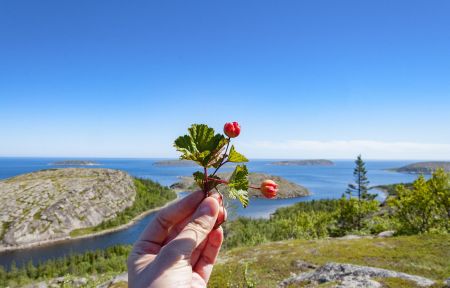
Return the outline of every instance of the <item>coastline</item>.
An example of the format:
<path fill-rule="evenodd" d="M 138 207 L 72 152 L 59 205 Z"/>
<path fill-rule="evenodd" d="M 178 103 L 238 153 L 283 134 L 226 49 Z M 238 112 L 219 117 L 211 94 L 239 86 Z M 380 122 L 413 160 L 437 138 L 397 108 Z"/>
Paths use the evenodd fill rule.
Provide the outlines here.
<path fill-rule="evenodd" d="M 133 218 L 131 221 L 125 224 L 115 227 L 104 230 L 89 234 L 72 237 L 68 236 L 63 238 L 53 239 L 38 242 L 30 243 L 24 245 L 14 246 L 0 247 L 0 253 L 7 252 L 16 251 L 43 246 L 47 246 L 52 245 L 58 243 L 89 238 L 93 238 L 99 236 L 119 231 L 128 228 L 146 216 L 152 213 L 160 210 L 174 203 L 180 199 L 179 192 L 175 192 L 177 193 L 177 198 L 170 201 L 166 203 L 162 206 L 153 208 L 142 213 Z"/>

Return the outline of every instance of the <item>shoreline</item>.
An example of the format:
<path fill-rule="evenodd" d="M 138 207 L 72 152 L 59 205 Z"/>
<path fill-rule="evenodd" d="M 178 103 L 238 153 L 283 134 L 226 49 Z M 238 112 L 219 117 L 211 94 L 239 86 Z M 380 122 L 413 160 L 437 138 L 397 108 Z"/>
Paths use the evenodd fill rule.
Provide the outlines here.
<path fill-rule="evenodd" d="M 170 201 L 166 203 L 162 206 L 153 208 L 142 213 L 136 216 L 129 222 L 125 224 L 115 227 L 89 234 L 72 237 L 68 236 L 64 238 L 54 239 L 37 242 L 25 244 L 26 245 L 12 246 L 0 247 L 0 253 L 16 251 L 45 246 L 49 246 L 58 243 L 89 238 L 94 238 L 99 236 L 116 232 L 128 228 L 146 216 L 152 213 L 160 210 L 174 203 L 180 199 L 179 192 L 175 192 L 177 193 L 177 198 Z"/>

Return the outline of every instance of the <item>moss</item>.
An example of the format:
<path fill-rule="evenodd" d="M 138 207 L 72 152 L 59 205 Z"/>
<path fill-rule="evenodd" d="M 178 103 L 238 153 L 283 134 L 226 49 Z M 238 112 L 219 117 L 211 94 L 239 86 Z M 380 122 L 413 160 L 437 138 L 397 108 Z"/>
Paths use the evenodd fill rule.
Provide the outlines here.
<path fill-rule="evenodd" d="M 0 240 L 3 240 L 4 237 L 12 223 L 13 222 L 3 222 L 2 225 L 2 229 L 0 235 Z"/>
<path fill-rule="evenodd" d="M 42 210 L 37 211 L 33 216 L 33 219 L 36 220 L 40 220 L 41 218 L 41 216 Z"/>

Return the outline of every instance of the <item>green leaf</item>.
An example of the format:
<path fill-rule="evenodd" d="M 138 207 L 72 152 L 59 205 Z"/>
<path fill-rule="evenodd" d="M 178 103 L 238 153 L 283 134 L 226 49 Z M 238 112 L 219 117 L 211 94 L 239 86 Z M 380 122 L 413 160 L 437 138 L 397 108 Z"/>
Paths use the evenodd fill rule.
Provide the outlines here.
<path fill-rule="evenodd" d="M 231 176 L 229 180 L 228 186 L 231 188 L 234 188 L 238 190 L 248 190 L 249 183 L 248 178 L 248 171 L 246 165 L 237 165 Z"/>
<path fill-rule="evenodd" d="M 235 150 L 234 145 L 232 145 L 229 153 L 228 160 L 229 162 L 233 162 L 237 163 L 248 162 L 248 160 L 246 157 Z"/>
<path fill-rule="evenodd" d="M 192 160 L 204 167 L 209 167 L 216 164 L 219 161 L 221 161 L 221 154 L 228 141 L 222 134 L 215 134 L 214 129 L 204 124 L 193 124 L 188 130 L 189 134 L 177 138 L 174 143 L 174 147 L 181 153 L 180 159 Z"/>
<path fill-rule="evenodd" d="M 229 197 L 232 199 L 238 199 L 241 203 L 244 208 L 245 208 L 248 206 L 249 202 L 248 192 L 245 190 L 238 190 L 234 188 L 230 188 L 229 191 Z"/>
<path fill-rule="evenodd" d="M 237 165 L 229 180 L 228 186 L 229 188 L 229 192 L 230 198 L 234 199 L 238 199 L 240 201 L 244 208 L 247 207 L 249 201 L 248 196 L 248 192 L 247 192 L 249 184 L 248 177 L 248 171 L 246 165 Z"/>

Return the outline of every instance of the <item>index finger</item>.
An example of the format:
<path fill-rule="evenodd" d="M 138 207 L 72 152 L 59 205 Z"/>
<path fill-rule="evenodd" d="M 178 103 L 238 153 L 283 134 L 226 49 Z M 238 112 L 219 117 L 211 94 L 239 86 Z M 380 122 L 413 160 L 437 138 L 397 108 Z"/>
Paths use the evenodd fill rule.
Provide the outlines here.
<path fill-rule="evenodd" d="M 170 228 L 190 215 L 194 212 L 199 204 L 204 198 L 204 193 L 201 191 L 196 191 L 176 202 L 160 210 L 155 217 L 147 226 L 141 234 L 135 245 L 135 247 L 146 250 L 145 247 L 157 245 L 161 245 L 167 237 Z"/>

